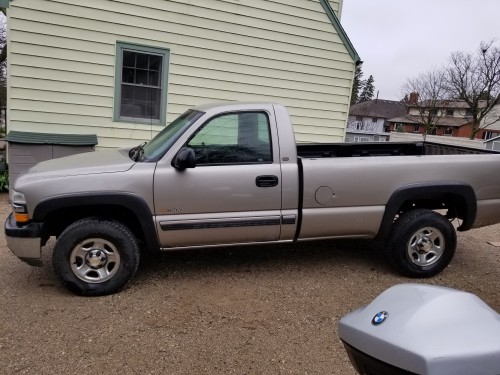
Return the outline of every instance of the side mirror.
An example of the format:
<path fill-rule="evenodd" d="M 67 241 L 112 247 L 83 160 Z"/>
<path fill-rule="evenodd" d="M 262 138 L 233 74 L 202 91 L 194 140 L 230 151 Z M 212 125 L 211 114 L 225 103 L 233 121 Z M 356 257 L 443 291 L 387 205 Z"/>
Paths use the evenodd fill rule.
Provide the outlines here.
<path fill-rule="evenodd" d="M 172 164 L 174 168 L 178 169 L 179 170 L 183 170 L 187 168 L 195 168 L 196 164 L 196 157 L 195 153 L 193 149 L 189 147 L 182 147 L 177 154 L 174 159 Z"/>

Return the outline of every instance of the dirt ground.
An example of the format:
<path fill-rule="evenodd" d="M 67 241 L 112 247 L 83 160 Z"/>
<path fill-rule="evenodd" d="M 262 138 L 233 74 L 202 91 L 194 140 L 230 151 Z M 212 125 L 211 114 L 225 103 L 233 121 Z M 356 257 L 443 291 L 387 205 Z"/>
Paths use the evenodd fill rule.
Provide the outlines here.
<path fill-rule="evenodd" d="M 142 262 L 137 275 L 120 293 L 104 297 L 84 298 L 70 294 L 55 280 L 50 263 L 51 243 L 44 250 L 45 268 L 33 268 L 19 261 L 8 249 L 2 233 L 0 242 L 0 374 L 99 374 L 103 373 L 144 374 L 355 374 L 337 334 L 337 323 L 342 316 L 356 308 L 368 303 L 391 285 L 416 281 L 398 276 L 388 265 L 383 255 L 366 242 L 353 241 L 308 243 L 288 246 L 266 246 L 166 253 L 158 259 L 147 259 Z M 459 234 L 458 251 L 450 266 L 442 273 L 434 278 L 418 281 L 461 289 L 476 294 L 494 309 L 500 312 L 500 292 L 498 287 L 500 278 L 500 248 L 487 243 L 500 241 L 500 225 Z M 0 218 L 3 222 L 9 211 L 6 195 L 0 197 Z"/>

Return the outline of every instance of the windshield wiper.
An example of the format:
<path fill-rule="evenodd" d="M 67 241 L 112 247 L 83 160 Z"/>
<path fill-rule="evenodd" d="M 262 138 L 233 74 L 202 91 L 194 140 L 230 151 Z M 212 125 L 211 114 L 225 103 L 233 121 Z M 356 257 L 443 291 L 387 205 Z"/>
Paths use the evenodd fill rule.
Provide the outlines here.
<path fill-rule="evenodd" d="M 142 157 L 144 153 L 144 147 L 147 143 L 148 142 L 144 142 L 139 145 L 130 149 L 129 153 L 129 157 L 134 161 L 139 161 Z"/>

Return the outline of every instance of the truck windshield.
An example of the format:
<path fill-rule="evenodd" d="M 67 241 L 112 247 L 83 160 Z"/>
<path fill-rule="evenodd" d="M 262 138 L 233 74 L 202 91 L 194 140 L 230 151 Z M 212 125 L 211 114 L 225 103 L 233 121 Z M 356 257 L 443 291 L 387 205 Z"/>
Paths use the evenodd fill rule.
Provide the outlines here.
<path fill-rule="evenodd" d="M 203 115 L 203 112 L 188 110 L 168 125 L 149 142 L 141 148 L 142 148 L 139 160 L 142 161 L 156 161 L 164 155 L 173 144 L 184 132 L 188 128 L 201 116 Z"/>

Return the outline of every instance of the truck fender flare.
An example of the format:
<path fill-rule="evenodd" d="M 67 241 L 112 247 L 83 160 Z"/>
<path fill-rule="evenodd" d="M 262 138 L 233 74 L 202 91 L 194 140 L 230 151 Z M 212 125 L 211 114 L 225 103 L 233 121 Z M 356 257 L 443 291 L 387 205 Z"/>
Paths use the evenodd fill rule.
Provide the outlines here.
<path fill-rule="evenodd" d="M 387 238 L 391 231 L 393 221 L 403 204 L 407 201 L 440 199 L 444 196 L 460 201 L 463 207 L 463 213 L 464 215 L 462 223 L 456 230 L 463 231 L 471 229 L 475 221 L 477 210 L 477 199 L 473 188 L 466 183 L 453 181 L 435 181 L 427 183 L 422 183 L 407 185 L 399 188 L 393 192 L 386 205 L 386 207 L 377 238 Z"/>
<path fill-rule="evenodd" d="M 109 192 L 96 194 L 97 193 L 77 194 L 79 195 L 72 194 L 49 198 L 42 201 L 35 207 L 33 214 L 33 220 L 36 222 L 43 222 L 46 217 L 53 212 L 60 209 L 95 206 L 116 206 L 125 208 L 133 212 L 137 218 L 142 230 L 146 244 L 148 249 L 159 249 L 159 243 L 153 219 L 153 213 L 144 199 L 134 194 L 126 193 Z"/>

